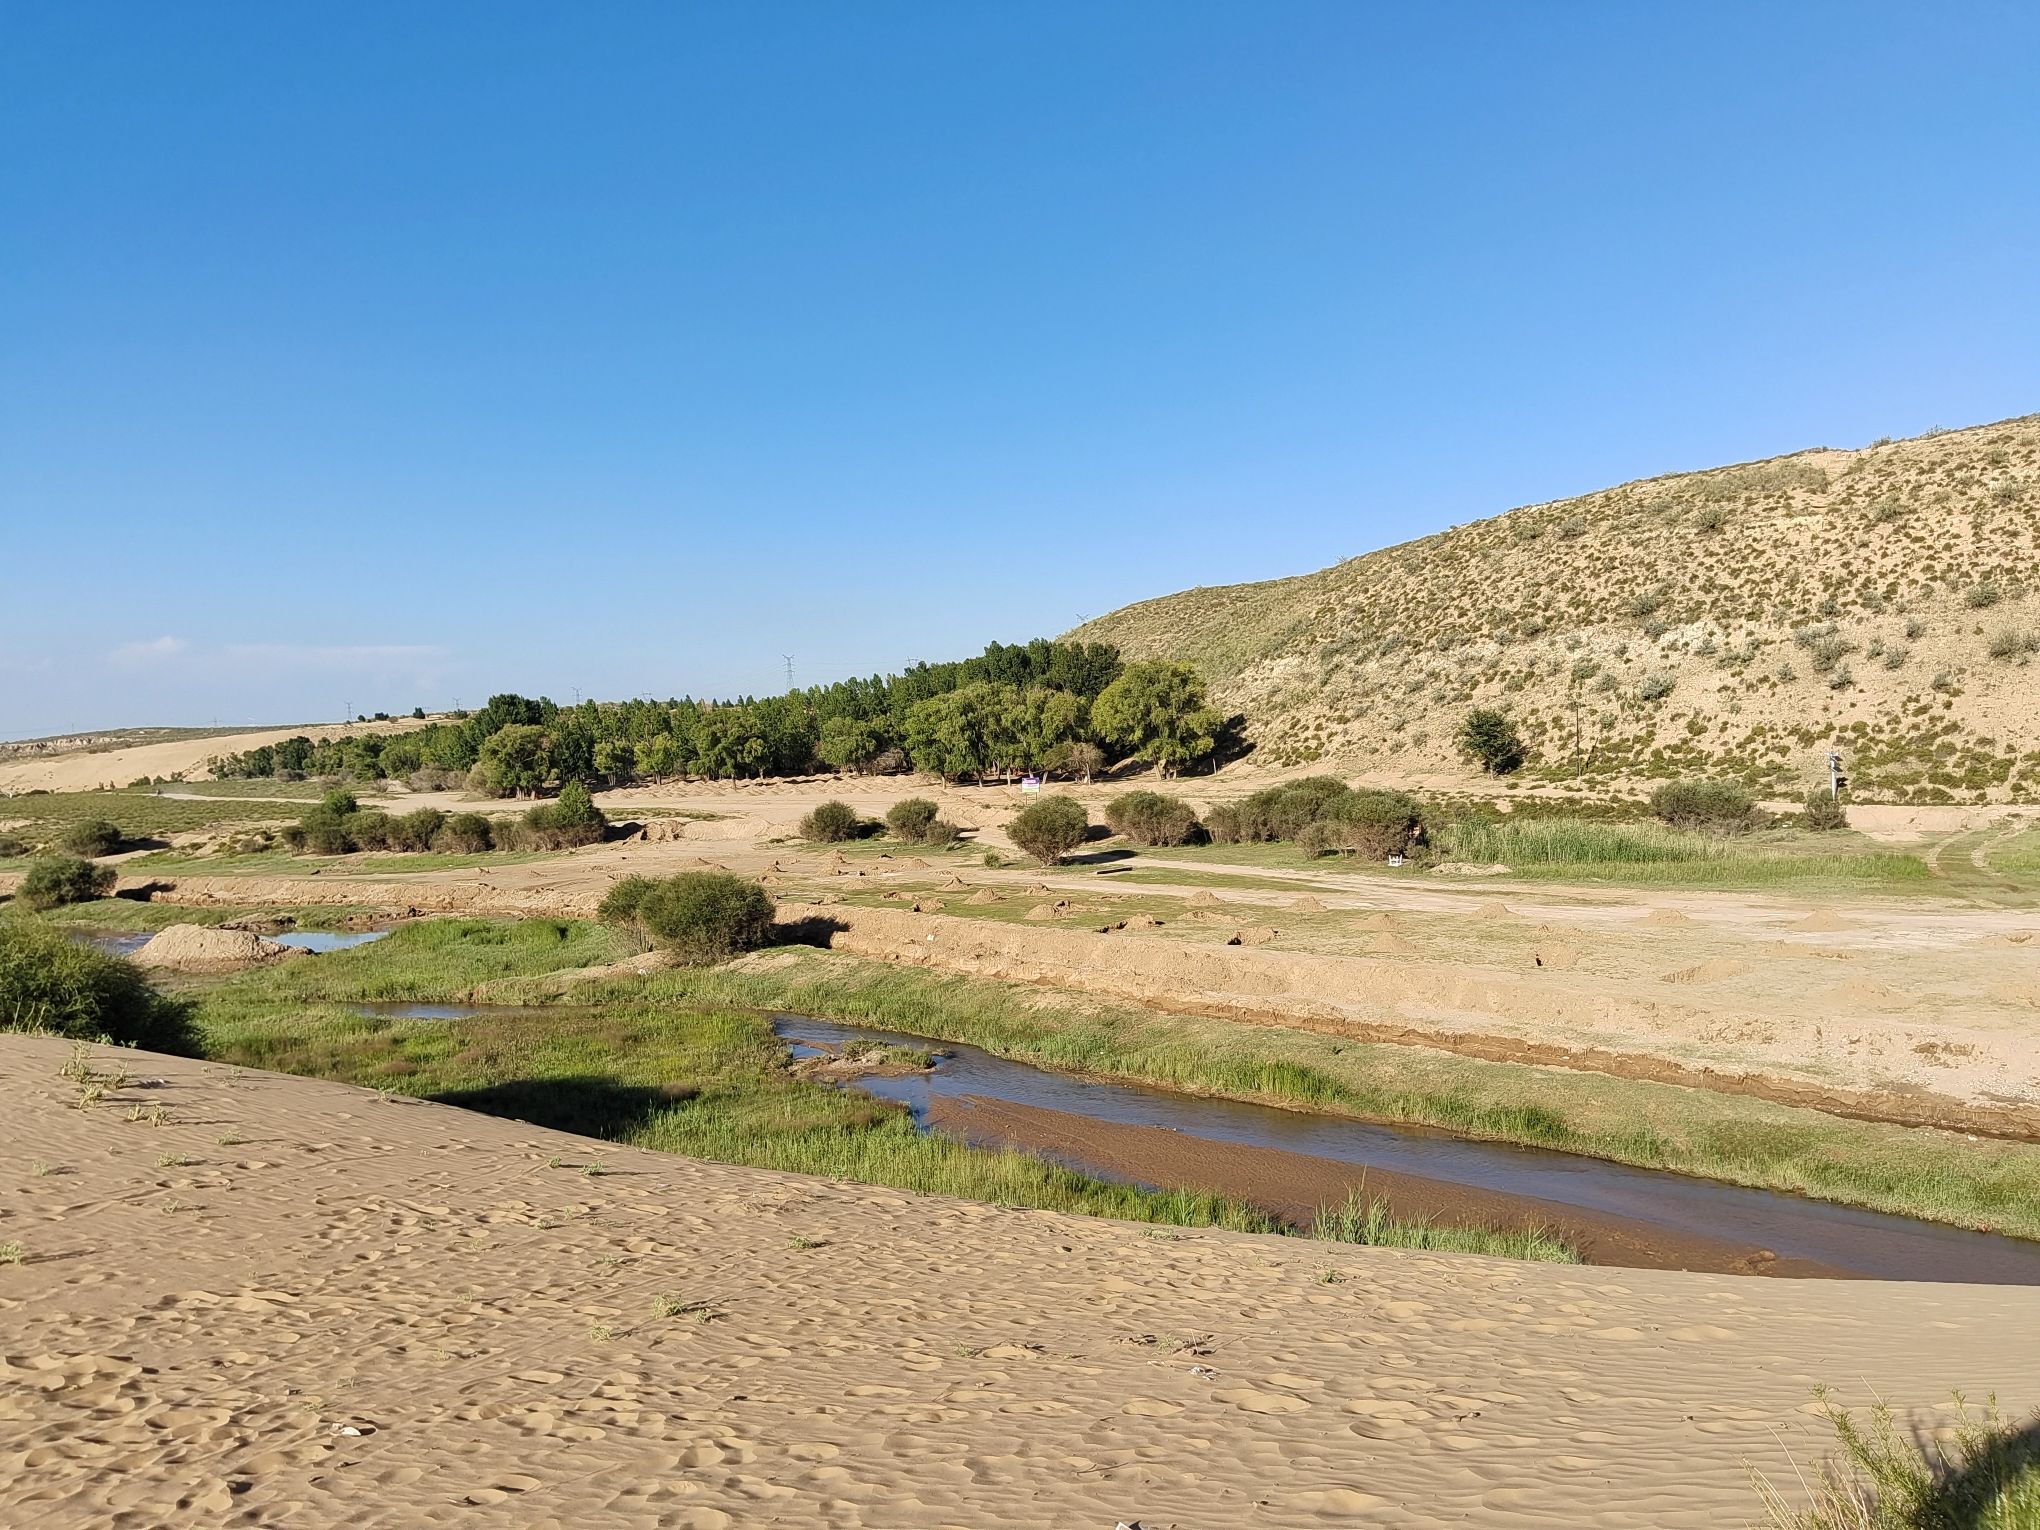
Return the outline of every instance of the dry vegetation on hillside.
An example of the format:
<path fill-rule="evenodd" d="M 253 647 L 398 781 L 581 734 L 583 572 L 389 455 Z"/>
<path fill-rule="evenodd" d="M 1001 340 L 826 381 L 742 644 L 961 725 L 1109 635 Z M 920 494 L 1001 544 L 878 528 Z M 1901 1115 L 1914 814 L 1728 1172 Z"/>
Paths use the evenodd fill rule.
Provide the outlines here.
<path fill-rule="evenodd" d="M 1520 721 L 1533 748 L 1531 776 L 1652 776 L 1729 771 L 1782 790 L 1812 779 L 1829 747 L 1845 750 L 1859 795 L 1898 802 L 1974 801 L 2040 793 L 2040 598 L 2034 586 L 2040 522 L 2040 415 L 1849 451 L 1818 449 L 1763 462 L 1636 482 L 1569 500 L 1530 506 L 1296 578 L 1189 592 L 1136 604 L 1080 627 L 1072 636 L 1118 643 L 1130 658 L 1182 657 L 1200 666 L 1225 704 L 1246 712 L 1265 763 L 1365 757 L 1417 769 L 1450 755 L 1459 718 L 1474 703 L 1502 706 Z"/>

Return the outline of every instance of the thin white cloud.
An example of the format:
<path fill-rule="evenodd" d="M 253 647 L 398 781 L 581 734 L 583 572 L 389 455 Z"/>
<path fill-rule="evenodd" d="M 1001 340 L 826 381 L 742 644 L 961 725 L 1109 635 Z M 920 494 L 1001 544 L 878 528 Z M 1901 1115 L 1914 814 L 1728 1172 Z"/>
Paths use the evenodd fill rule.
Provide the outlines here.
<path fill-rule="evenodd" d="M 161 663 L 176 658 L 185 652 L 190 646 L 184 639 L 165 634 L 152 640 L 132 642 L 118 646 L 107 655 L 109 662 L 121 667 L 134 667 Z"/>

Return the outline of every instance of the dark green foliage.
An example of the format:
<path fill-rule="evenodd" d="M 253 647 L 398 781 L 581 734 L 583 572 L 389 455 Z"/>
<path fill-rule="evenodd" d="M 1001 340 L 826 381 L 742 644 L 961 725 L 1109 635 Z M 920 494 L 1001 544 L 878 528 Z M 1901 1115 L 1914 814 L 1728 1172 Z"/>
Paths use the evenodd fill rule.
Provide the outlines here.
<path fill-rule="evenodd" d="M 391 849 L 408 852 L 420 852 L 429 850 L 446 822 L 446 815 L 437 809 L 422 808 L 392 819 L 389 830 Z"/>
<path fill-rule="evenodd" d="M 612 924 L 631 924 L 636 922 L 639 908 L 645 897 L 650 891 L 660 885 L 657 879 L 640 875 L 630 875 L 613 884 L 605 894 L 598 907 L 598 915 L 604 922 Z"/>
<path fill-rule="evenodd" d="M 921 798 L 908 798 L 895 803 L 887 812 L 885 821 L 888 829 L 894 836 L 908 843 L 920 843 L 926 838 L 931 827 L 937 821 L 938 807 L 933 801 Z"/>
<path fill-rule="evenodd" d="M 363 851 L 387 850 L 392 848 L 392 832 L 394 820 L 387 814 L 379 810 L 367 809 L 348 814 L 340 820 L 341 831 L 348 849 Z"/>
<path fill-rule="evenodd" d="M 1086 840 L 1089 828 L 1087 811 L 1078 800 L 1066 796 L 1047 796 L 1039 799 L 1022 810 L 1008 826 L 1007 833 L 1017 847 L 1044 865 L 1053 865 Z"/>
<path fill-rule="evenodd" d="M 1206 815 L 1205 824 L 1212 839 L 1221 843 L 1262 842 L 1296 839 L 1308 825 L 1326 814 L 1330 806 L 1351 794 L 1351 787 L 1333 777 L 1306 777 L 1258 792 L 1236 803 L 1217 806 Z"/>
<path fill-rule="evenodd" d="M 1845 807 L 1828 791 L 1816 790 L 1805 795 L 1801 817 L 1801 825 L 1809 830 L 1824 831 L 1842 830 L 1849 826 Z"/>
<path fill-rule="evenodd" d="M 932 848 L 948 848 L 960 840 L 962 832 L 957 825 L 947 820 L 937 818 L 928 824 L 922 833 L 919 843 Z"/>
<path fill-rule="evenodd" d="M 121 848 L 126 837 L 117 825 L 103 818 L 79 820 L 67 826 L 55 842 L 57 848 L 71 855 L 89 858 L 112 854 Z"/>
<path fill-rule="evenodd" d="M 18 886 L 14 899 L 23 907 L 38 911 L 69 904 L 92 901 L 112 894 L 116 879 L 114 870 L 77 857 L 60 854 L 44 854 L 33 860 Z"/>
<path fill-rule="evenodd" d="M 326 793 L 321 800 L 320 809 L 336 818 L 345 818 L 359 811 L 358 799 L 353 792 L 343 788 L 337 788 Z"/>
<path fill-rule="evenodd" d="M 1504 713 L 1492 708 L 1475 708 L 1469 712 L 1462 725 L 1458 739 L 1461 750 L 1489 773 L 1499 775 L 1512 773 L 1524 764 L 1527 752 L 1517 727 Z"/>
<path fill-rule="evenodd" d="M 604 836 L 608 826 L 606 815 L 594 805 L 587 787 L 578 780 L 568 780 L 555 801 L 535 807 L 525 814 L 522 826 L 524 838 L 538 849 L 563 849 L 599 842 Z"/>
<path fill-rule="evenodd" d="M 158 996 L 130 963 L 68 938 L 53 928 L 26 917 L 0 915 L 0 1030 L 46 1032 L 85 1041 L 105 1040 L 159 1051 L 184 1052 L 191 1050 L 185 1007 Z"/>
<path fill-rule="evenodd" d="M 1207 703 L 1203 681 L 1189 666 L 1155 660 L 1128 666 L 1098 697 L 1092 708 L 1092 723 L 1101 739 L 1120 745 L 1135 757 L 1152 762 L 1164 776 L 1209 756 L 1217 746 L 1226 718 Z"/>
<path fill-rule="evenodd" d="M 1673 827 L 1727 833 L 1743 832 L 1755 827 L 1760 816 L 1750 791 L 1735 782 L 1706 780 L 1669 781 L 1656 789 L 1649 800 L 1652 814 Z"/>
<path fill-rule="evenodd" d="M 484 852 L 493 848 L 492 827 L 488 816 L 473 812 L 452 814 L 435 835 L 431 845 L 434 849 L 468 854 Z"/>
<path fill-rule="evenodd" d="M 1104 810 L 1105 821 L 1112 830 L 1141 845 L 1154 846 L 1180 845 L 1189 841 L 1199 829 L 1196 813 L 1190 804 L 1178 798 L 1144 790 L 1126 793 L 1112 800 Z"/>
<path fill-rule="evenodd" d="M 819 805 L 803 817 L 798 826 L 798 832 L 802 838 L 815 842 L 828 843 L 844 842 L 861 836 L 866 828 L 858 814 L 847 804 L 836 799 Z"/>
<path fill-rule="evenodd" d="M 17 858 L 30 854 L 33 847 L 24 839 L 10 833 L 0 833 L 0 858 Z"/>
<path fill-rule="evenodd" d="M 689 872 L 674 876 L 636 894 L 635 920 L 646 935 L 691 964 L 711 964 L 764 945 L 770 940 L 775 910 L 771 899 L 758 884 L 727 872 Z"/>
<path fill-rule="evenodd" d="M 1326 802 L 1322 813 L 1296 835 L 1300 847 L 1312 854 L 1345 853 L 1376 860 L 1413 851 L 1424 839 L 1425 832 L 1421 808 L 1415 799 L 1403 793 L 1377 789 L 1358 789 Z"/>

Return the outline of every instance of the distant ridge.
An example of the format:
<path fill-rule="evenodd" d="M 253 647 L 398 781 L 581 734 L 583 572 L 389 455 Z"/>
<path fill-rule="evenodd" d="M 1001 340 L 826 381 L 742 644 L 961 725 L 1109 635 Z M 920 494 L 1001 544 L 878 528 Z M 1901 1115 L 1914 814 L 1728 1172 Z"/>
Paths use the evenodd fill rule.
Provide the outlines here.
<path fill-rule="evenodd" d="M 1321 760 L 1416 771 L 1443 763 L 1468 706 L 1498 705 L 1518 718 L 1535 749 L 1531 775 L 1629 777 L 1729 771 L 1782 790 L 1813 780 L 1830 746 L 1844 749 L 1859 793 L 1891 801 L 1940 802 L 2040 797 L 2040 450 L 2040 414 L 1995 424 L 1655 478 L 1514 511 L 1292 578 L 1190 591 L 1134 604 L 1079 626 L 1069 636 L 1114 642 L 1131 658 L 1178 656 L 1200 667 L 1222 703 L 1246 712 L 1261 762 L 1286 766 Z"/>

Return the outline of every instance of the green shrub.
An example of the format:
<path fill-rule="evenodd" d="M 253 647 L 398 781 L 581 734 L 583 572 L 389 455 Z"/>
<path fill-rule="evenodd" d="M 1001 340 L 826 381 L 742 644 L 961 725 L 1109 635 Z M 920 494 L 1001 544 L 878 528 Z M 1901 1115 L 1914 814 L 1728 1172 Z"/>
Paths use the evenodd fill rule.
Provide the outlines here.
<path fill-rule="evenodd" d="M 1104 808 L 1104 820 L 1112 830 L 1141 845 L 1150 846 L 1180 845 L 1189 841 L 1199 828 L 1196 812 L 1190 804 L 1178 798 L 1147 790 L 1139 790 L 1120 795 Z"/>
<path fill-rule="evenodd" d="M 626 897 L 636 897 L 635 919 L 646 934 L 685 961 L 694 964 L 713 964 L 769 943 L 774 917 L 774 904 L 758 884 L 728 872 L 685 872 Z"/>
<path fill-rule="evenodd" d="M 325 793 L 319 805 L 320 809 L 338 819 L 343 819 L 359 811 L 359 803 L 354 793 L 344 788 L 336 788 Z"/>
<path fill-rule="evenodd" d="M 1984 580 L 1968 588 L 1964 593 L 1964 604 L 1971 609 L 1986 609 L 1997 605 L 2002 598 L 2002 591 L 1993 581 Z"/>
<path fill-rule="evenodd" d="M 394 821 L 389 815 L 379 810 L 365 809 L 346 815 L 339 821 L 347 851 L 373 851 L 393 848 L 392 840 Z"/>
<path fill-rule="evenodd" d="M 939 818 L 932 821 L 922 833 L 921 843 L 932 848 L 947 848 L 957 843 L 961 837 L 961 830 L 956 824 Z"/>
<path fill-rule="evenodd" d="M 847 804 L 838 800 L 831 800 L 818 805 L 801 819 L 797 831 L 803 839 L 821 843 L 839 843 L 859 837 L 863 830 L 863 823 L 856 811 Z"/>
<path fill-rule="evenodd" d="M 1675 688 L 1676 682 L 1672 675 L 1664 671 L 1653 671 L 1645 676 L 1638 686 L 1638 698 L 1649 703 L 1660 700 L 1670 695 Z"/>
<path fill-rule="evenodd" d="M 1074 798 L 1059 795 L 1043 797 L 1023 809 L 1008 826 L 1007 833 L 1017 847 L 1043 865 L 1053 865 L 1085 841 L 1089 830 L 1088 814 L 1082 804 Z"/>
<path fill-rule="evenodd" d="M 1743 832 L 1756 826 L 1758 812 L 1751 792 L 1735 782 L 1705 780 L 1669 781 L 1656 789 L 1649 800 L 1652 814 L 1673 827 L 1727 833 Z"/>
<path fill-rule="evenodd" d="M 29 910 L 41 911 L 64 905 L 91 901 L 111 895 L 117 876 L 112 868 L 99 866 L 78 857 L 59 854 L 43 854 L 33 860 L 17 888 L 16 901 Z"/>
<path fill-rule="evenodd" d="M 1468 713 L 1459 731 L 1458 740 L 1461 751 L 1477 762 L 1486 773 L 1499 775 L 1512 773 L 1524 764 L 1527 752 L 1517 727 L 1504 713 L 1492 708 L 1475 708 Z"/>
<path fill-rule="evenodd" d="M 0 834 L 0 858 L 17 858 L 29 855 L 33 847 L 25 840 L 13 834 Z"/>
<path fill-rule="evenodd" d="M 395 818 L 390 822 L 389 836 L 392 848 L 407 852 L 421 852 L 430 849 L 446 821 L 446 815 L 437 809 L 421 808 L 409 813 Z"/>
<path fill-rule="evenodd" d="M 610 924 L 631 924 L 637 921 L 639 909 L 647 894 L 660 885 L 657 879 L 641 875 L 631 875 L 623 878 L 612 885 L 598 905 L 598 917 Z"/>
<path fill-rule="evenodd" d="M 1345 802 L 1354 795 L 1353 789 L 1335 777 L 1306 777 L 1257 792 L 1239 802 L 1215 807 L 1206 814 L 1205 827 L 1210 839 L 1220 843 L 1262 842 L 1299 839 L 1310 825 L 1326 818 L 1337 818 Z"/>
<path fill-rule="evenodd" d="M 80 1040 L 103 1040 L 161 1051 L 184 1052 L 192 1049 L 185 1008 L 156 994 L 130 963 L 68 938 L 39 921 L 16 915 L 0 915 L 0 1030 L 51 1033 Z"/>
<path fill-rule="evenodd" d="M 909 843 L 919 843 L 924 840 L 931 825 L 937 821 L 938 807 L 932 800 L 921 798 L 908 798 L 894 804 L 886 813 L 885 820 L 888 829 L 896 838 Z"/>
<path fill-rule="evenodd" d="M 434 849 L 466 854 L 485 852 L 493 848 L 492 828 L 489 817 L 472 811 L 450 815 L 431 841 Z"/>
<path fill-rule="evenodd" d="M 1807 794 L 1803 800 L 1801 819 L 1802 826 L 1810 830 L 1829 831 L 1845 829 L 1848 825 L 1846 808 L 1828 791 L 1815 790 Z"/>
<path fill-rule="evenodd" d="M 1991 638 L 1988 645 L 1988 651 L 1991 657 L 2002 661 L 2009 661 L 2023 658 L 2040 647 L 2040 639 L 2029 633 L 2013 627 L 1999 629 Z"/>
<path fill-rule="evenodd" d="M 119 850 L 125 841 L 124 833 L 115 823 L 102 818 L 80 820 L 68 825 L 55 842 L 57 848 L 71 855 L 89 858 L 111 854 Z"/>
<path fill-rule="evenodd" d="M 578 780 L 570 780 L 563 786 L 556 800 L 532 808 L 523 817 L 521 837 L 536 848 L 553 850 L 571 848 L 598 842 L 604 838 L 608 825 L 608 818 L 593 802 L 586 785 Z"/>
<path fill-rule="evenodd" d="M 1303 828 L 1297 837 L 1299 846 L 1312 855 L 1345 853 L 1376 860 L 1411 851 L 1425 838 L 1422 810 L 1415 799 L 1403 793 L 1377 789 L 1357 789 L 1328 804 L 1325 812 Z"/>

